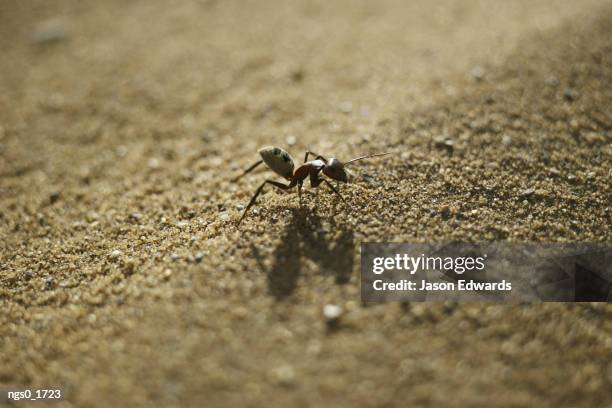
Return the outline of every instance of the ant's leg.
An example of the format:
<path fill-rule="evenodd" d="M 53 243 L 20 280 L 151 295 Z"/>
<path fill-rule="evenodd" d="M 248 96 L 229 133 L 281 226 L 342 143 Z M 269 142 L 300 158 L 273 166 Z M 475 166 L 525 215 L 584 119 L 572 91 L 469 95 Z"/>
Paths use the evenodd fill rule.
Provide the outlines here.
<path fill-rule="evenodd" d="M 299 181 L 301 182 L 298 182 L 298 191 L 299 201 L 300 209 L 302 206 L 302 188 L 303 182 Z"/>
<path fill-rule="evenodd" d="M 317 172 L 310 174 L 310 184 L 313 189 L 314 187 L 315 193 L 315 204 L 314 208 L 316 209 L 318 206 L 319 188 L 316 188 L 321 184 L 322 180 Z"/>
<path fill-rule="evenodd" d="M 321 160 L 326 163 L 327 163 L 327 159 L 324 158 L 324 157 L 313 152 L 308 149 L 307 150 L 305 154 L 304 162 L 305 164 L 308 160 L 309 155 L 314 155 L 317 160 Z"/>
<path fill-rule="evenodd" d="M 250 208 L 254 203 L 266 184 L 271 184 L 283 190 L 287 190 L 293 187 L 292 182 L 288 185 L 282 184 L 282 183 L 270 180 L 266 180 L 260 185 L 251 199 L 239 221 L 238 222 L 238 227 L 242 221 L 245 217 L 247 213 Z"/>
<path fill-rule="evenodd" d="M 234 182 L 238 180 L 255 169 L 258 166 L 263 163 L 263 160 L 260 160 L 245 170 L 244 171 L 244 172 L 230 181 Z"/>
<path fill-rule="evenodd" d="M 322 179 L 322 181 L 326 183 L 327 187 L 328 185 L 332 191 L 340 197 L 345 204 L 346 204 L 346 201 L 336 188 L 334 188 L 332 184 L 327 180 L 326 179 Z"/>

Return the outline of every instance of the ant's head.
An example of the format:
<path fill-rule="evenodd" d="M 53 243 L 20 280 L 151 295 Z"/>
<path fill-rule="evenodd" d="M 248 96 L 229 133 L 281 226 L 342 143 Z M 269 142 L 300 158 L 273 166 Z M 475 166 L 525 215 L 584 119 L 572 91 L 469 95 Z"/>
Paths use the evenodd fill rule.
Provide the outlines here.
<path fill-rule="evenodd" d="M 331 158 L 323 168 L 323 173 L 328 177 L 332 179 L 344 182 L 348 182 L 349 178 L 349 174 L 345 168 L 343 163 L 339 161 L 339 160 L 335 158 Z"/>

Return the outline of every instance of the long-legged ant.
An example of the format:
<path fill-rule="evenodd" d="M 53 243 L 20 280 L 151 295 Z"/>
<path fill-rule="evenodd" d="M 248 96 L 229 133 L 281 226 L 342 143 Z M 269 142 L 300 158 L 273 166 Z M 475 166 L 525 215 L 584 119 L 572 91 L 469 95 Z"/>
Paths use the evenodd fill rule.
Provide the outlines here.
<path fill-rule="evenodd" d="M 255 163 L 232 181 L 236 181 L 253 170 L 264 162 L 272 171 L 288 180 L 290 184 L 284 184 L 280 182 L 272 180 L 266 180 L 258 187 L 244 211 L 238 223 L 239 226 L 245 217 L 248 211 L 254 204 L 266 184 L 270 184 L 282 190 L 288 190 L 297 186 L 300 204 L 301 206 L 301 190 L 305 179 L 309 177 L 312 188 L 318 187 L 321 183 L 325 183 L 328 187 L 346 203 L 344 199 L 337 189 L 326 179 L 321 177 L 321 172 L 326 176 L 338 182 L 348 182 L 348 173 L 345 166 L 357 161 L 368 158 L 387 155 L 391 153 L 382 153 L 363 156 L 352 159 L 344 163 L 335 158 L 327 159 L 309 150 L 305 152 L 304 163 L 294 171 L 294 161 L 290 154 L 282 148 L 276 147 L 265 147 L 258 150 L 262 159 Z M 315 160 L 308 161 L 309 154 L 315 156 Z"/>

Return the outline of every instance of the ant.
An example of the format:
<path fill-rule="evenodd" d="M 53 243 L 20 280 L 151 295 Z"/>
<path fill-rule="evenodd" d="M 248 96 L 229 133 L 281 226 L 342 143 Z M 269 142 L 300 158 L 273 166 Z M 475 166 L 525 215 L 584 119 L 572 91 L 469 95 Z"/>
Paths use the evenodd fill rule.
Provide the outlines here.
<path fill-rule="evenodd" d="M 297 185 L 300 205 L 302 204 L 301 191 L 304 180 L 309 176 L 311 185 L 314 189 L 324 182 L 346 205 L 346 202 L 339 192 L 327 179 L 320 176 L 321 171 L 326 176 L 337 181 L 339 187 L 339 182 L 348 182 L 349 174 L 345 166 L 357 161 L 368 158 L 387 155 L 391 153 L 382 153 L 363 156 L 352 159 L 344 163 L 333 157 L 328 160 L 322 156 L 311 151 L 307 150 L 305 154 L 304 163 L 294 171 L 295 166 L 294 161 L 290 154 L 282 148 L 269 146 L 259 149 L 258 152 L 262 159 L 255 163 L 244 171 L 242 174 L 232 180 L 234 182 L 252 171 L 261 164 L 265 163 L 272 171 L 288 180 L 290 184 L 284 184 L 280 182 L 272 180 L 266 180 L 258 187 L 238 222 L 238 227 L 245 217 L 248 211 L 254 204 L 266 184 L 270 184 L 282 190 L 289 190 Z M 308 161 L 309 155 L 315 156 L 315 160 Z"/>

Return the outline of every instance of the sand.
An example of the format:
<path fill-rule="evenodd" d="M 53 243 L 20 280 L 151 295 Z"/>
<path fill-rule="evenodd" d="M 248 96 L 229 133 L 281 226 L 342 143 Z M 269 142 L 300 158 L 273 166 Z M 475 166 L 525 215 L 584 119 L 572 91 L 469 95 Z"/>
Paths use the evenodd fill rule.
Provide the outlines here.
<path fill-rule="evenodd" d="M 611 403 L 612 309 L 606 304 L 491 305 L 483 304 L 361 304 L 359 292 L 359 244 L 366 241 L 491 240 L 554 242 L 590 241 L 611 242 L 612 2 L 604 1 L 427 2 L 209 1 L 172 3 L 159 1 L 3 1 L 0 10 L 0 388 L 62 387 L 67 399 L 56 406 L 450 406 L 603 406 Z M 347 206 L 327 191 L 306 190 L 302 209 L 296 195 L 267 190 L 239 229 L 235 225 L 256 187 L 271 174 L 260 170 L 233 184 L 232 178 L 258 159 L 257 149 L 268 144 L 284 147 L 300 162 L 306 148 L 344 160 L 366 153 L 389 151 L 394 154 L 352 166 L 355 182 L 341 187 Z"/>

